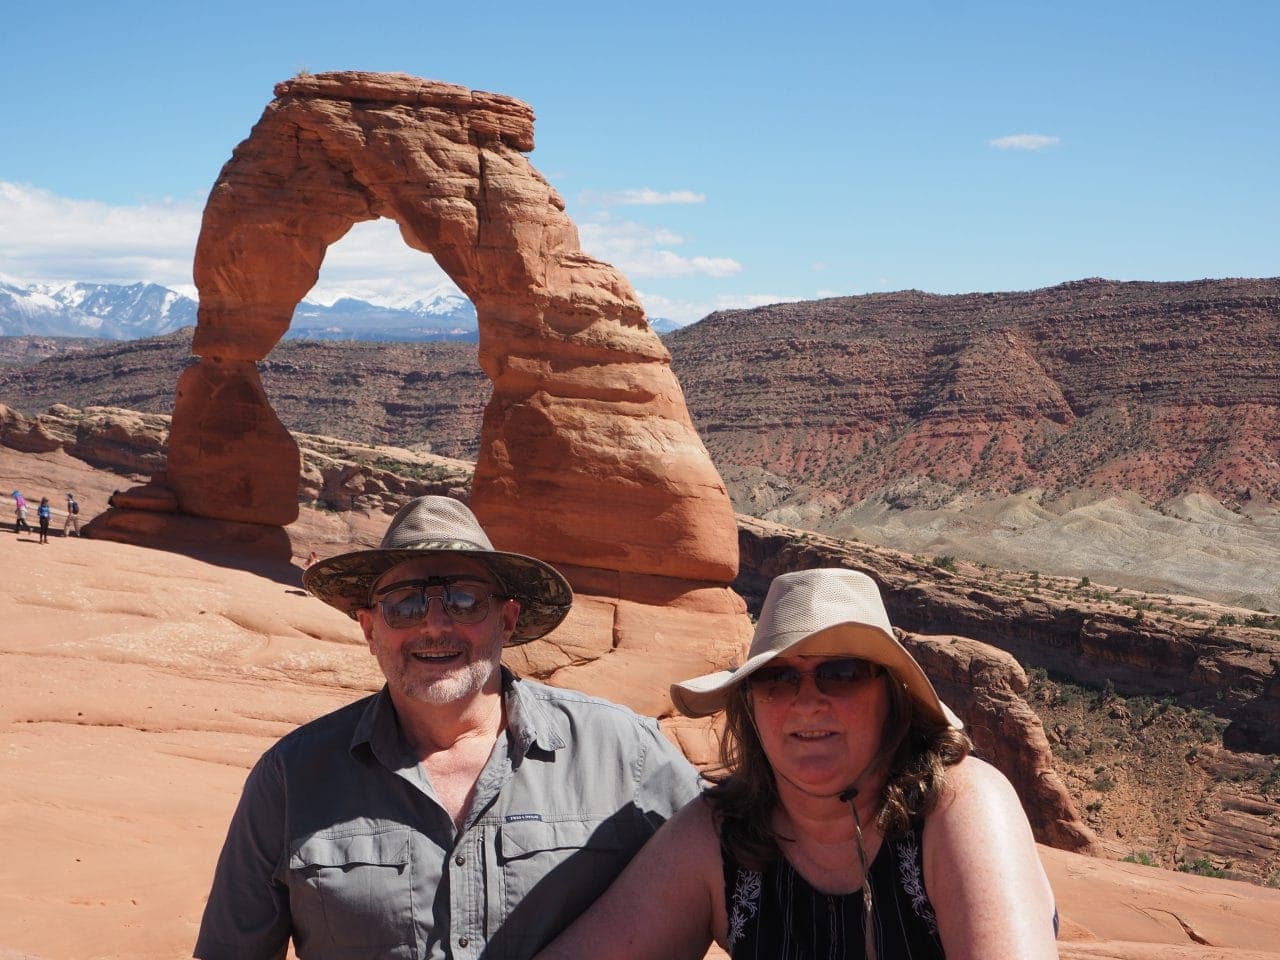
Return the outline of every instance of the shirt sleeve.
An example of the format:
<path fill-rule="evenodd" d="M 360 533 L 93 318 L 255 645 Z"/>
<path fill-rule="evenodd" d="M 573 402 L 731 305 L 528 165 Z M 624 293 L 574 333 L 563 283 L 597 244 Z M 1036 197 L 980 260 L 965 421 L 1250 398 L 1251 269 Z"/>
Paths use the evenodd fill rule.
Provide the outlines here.
<path fill-rule="evenodd" d="M 287 887 L 280 876 L 286 843 L 286 800 L 279 755 L 274 749 L 263 756 L 249 774 L 220 855 L 194 952 L 198 960 L 272 960 L 283 955 L 292 930 Z"/>
<path fill-rule="evenodd" d="M 656 723 L 645 723 L 645 730 L 649 739 L 637 791 L 636 803 L 655 830 L 688 802 L 700 794 L 700 780 L 696 770 L 675 745 L 660 732 Z"/>

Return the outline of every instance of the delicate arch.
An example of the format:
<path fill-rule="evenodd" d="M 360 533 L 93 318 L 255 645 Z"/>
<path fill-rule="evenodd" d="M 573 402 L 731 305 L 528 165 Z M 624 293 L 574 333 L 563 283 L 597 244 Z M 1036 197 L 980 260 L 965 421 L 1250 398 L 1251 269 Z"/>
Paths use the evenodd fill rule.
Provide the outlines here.
<path fill-rule="evenodd" d="M 407 245 L 430 254 L 475 304 L 480 331 L 479 362 L 495 386 L 484 416 L 471 504 L 497 544 L 530 552 L 579 570 L 577 580 L 603 592 L 624 573 L 727 585 L 737 572 L 737 526 L 723 485 L 690 421 L 667 351 L 649 327 L 629 282 L 615 269 L 584 254 L 561 198 L 523 155 L 533 147 L 533 113 L 527 105 L 512 98 L 406 76 L 351 72 L 295 78 L 276 87 L 276 98 L 221 172 L 206 207 L 194 265 L 201 307 L 192 351 L 202 358 L 178 382 L 166 482 L 183 514 L 285 526 L 297 516 L 298 451 L 262 391 L 255 366 L 287 331 L 295 306 L 315 283 L 326 249 L 357 222 L 383 216 L 397 221 Z"/>

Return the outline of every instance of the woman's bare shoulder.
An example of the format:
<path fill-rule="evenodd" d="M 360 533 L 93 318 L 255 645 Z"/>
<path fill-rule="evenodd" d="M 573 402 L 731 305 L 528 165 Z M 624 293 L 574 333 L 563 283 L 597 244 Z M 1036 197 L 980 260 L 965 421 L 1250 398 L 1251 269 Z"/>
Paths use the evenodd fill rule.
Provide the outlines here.
<path fill-rule="evenodd" d="M 947 787 L 939 807 L 939 813 L 971 811 L 976 805 L 996 812 L 1017 810 L 1021 813 L 1021 804 L 1011 783 L 1003 773 L 991 764 L 977 757 L 969 755 L 947 770 Z"/>

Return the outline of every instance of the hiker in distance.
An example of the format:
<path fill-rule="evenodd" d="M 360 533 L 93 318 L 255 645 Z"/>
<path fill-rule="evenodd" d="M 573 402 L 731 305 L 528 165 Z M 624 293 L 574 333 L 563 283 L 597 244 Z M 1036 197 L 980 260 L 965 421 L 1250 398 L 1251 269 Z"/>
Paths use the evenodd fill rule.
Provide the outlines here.
<path fill-rule="evenodd" d="M 80 537 L 79 522 L 80 505 L 73 491 L 66 493 L 66 511 L 63 528 L 63 536 L 74 535 Z"/>
<path fill-rule="evenodd" d="M 804 960 L 825 957 L 913 960 L 1046 960 L 1057 957 L 1053 896 L 1016 793 L 998 770 L 969 755 L 970 742 L 912 655 L 895 637 L 874 580 L 844 568 L 785 573 L 772 581 L 744 664 L 672 686 L 673 703 L 689 717 L 725 711 L 727 729 L 717 784 L 674 817 L 642 851 L 604 897 L 545 952 L 539 960 L 698 960 L 714 940 L 734 958 Z"/>
<path fill-rule="evenodd" d="M 446 497 L 423 497 L 406 504 L 393 518 L 379 548 L 351 552 L 320 561 L 304 571 L 304 585 L 312 594 L 355 618 L 387 681 L 382 691 L 296 729 L 269 749 L 250 773 L 219 860 L 194 953 L 205 960 L 250 960 L 283 957 L 290 939 L 301 958 L 531 958 L 597 898 L 661 824 L 699 792 L 696 772 L 651 720 L 587 695 L 517 678 L 500 663 L 504 646 L 537 641 L 564 620 L 572 601 L 572 590 L 558 570 L 535 558 L 496 550 L 467 507 Z"/>

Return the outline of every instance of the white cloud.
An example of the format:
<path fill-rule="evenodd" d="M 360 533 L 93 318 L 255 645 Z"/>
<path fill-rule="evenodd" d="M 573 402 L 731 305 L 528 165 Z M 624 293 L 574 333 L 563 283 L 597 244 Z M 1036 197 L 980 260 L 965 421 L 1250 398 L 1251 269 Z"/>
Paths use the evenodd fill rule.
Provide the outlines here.
<path fill-rule="evenodd" d="M 742 269 L 740 263 L 728 257 L 682 256 L 669 248 L 684 243 L 684 238 L 667 228 L 650 226 L 630 221 L 614 221 L 604 215 L 580 225 L 579 232 L 584 251 L 616 267 L 629 277 L 642 277 L 667 279 L 692 276 L 726 277 L 737 273 Z"/>
<path fill-rule="evenodd" d="M 190 285 L 193 253 L 201 216 L 201 206 L 193 202 L 166 201 L 128 206 L 115 206 L 97 201 L 64 198 L 35 186 L 0 181 L 0 272 L 30 282 L 90 281 L 130 283 L 145 280 L 169 286 Z"/>
<path fill-rule="evenodd" d="M 316 285 L 308 295 L 308 299 L 328 304 L 342 297 L 352 297 L 379 304 L 402 305 L 440 288 L 461 293 L 431 256 L 406 245 L 394 220 L 381 219 L 355 224 L 348 233 L 328 248 Z"/>
<path fill-rule="evenodd" d="M 706 198 L 705 194 L 686 189 L 667 191 L 658 191 L 651 188 L 633 188 L 611 192 L 583 191 L 579 196 L 579 202 L 584 205 L 605 207 L 622 206 L 647 206 L 700 204 L 705 202 Z"/>
<path fill-rule="evenodd" d="M 653 292 L 637 291 L 649 319 L 665 318 L 683 326 L 697 321 L 718 310 L 741 309 L 793 301 L 797 298 L 771 294 L 723 294 L 712 298 L 697 300 L 669 298 Z"/>
<path fill-rule="evenodd" d="M 989 140 L 988 145 L 994 148 L 1004 150 L 1013 150 L 1036 151 L 1059 144 L 1060 138 L 1056 136 L 1026 133 L 1011 135 Z"/>

